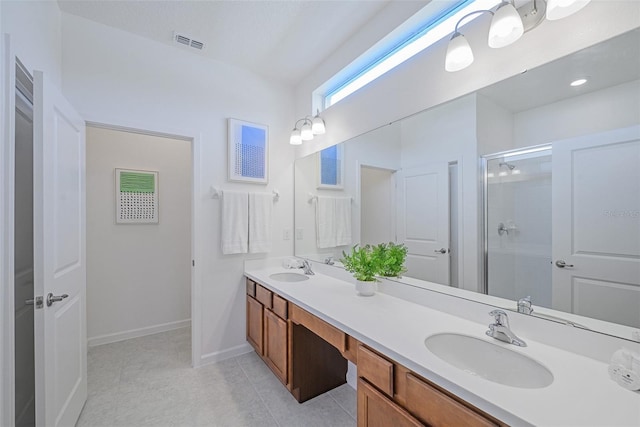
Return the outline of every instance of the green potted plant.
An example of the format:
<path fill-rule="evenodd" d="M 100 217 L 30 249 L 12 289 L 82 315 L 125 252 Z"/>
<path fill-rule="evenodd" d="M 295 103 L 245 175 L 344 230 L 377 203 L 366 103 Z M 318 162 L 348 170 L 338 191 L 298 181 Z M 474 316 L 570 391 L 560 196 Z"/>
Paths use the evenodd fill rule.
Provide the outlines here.
<path fill-rule="evenodd" d="M 380 268 L 379 275 L 386 277 L 398 277 L 407 271 L 407 270 L 404 264 L 405 262 L 408 249 L 404 244 L 396 244 L 392 242 L 387 243 L 381 243 L 375 246 L 373 250 L 379 260 Z"/>
<path fill-rule="evenodd" d="M 356 285 L 356 289 L 359 295 L 364 296 L 370 296 L 375 294 L 376 276 L 380 274 L 380 260 L 378 254 L 371 245 L 361 246 L 355 244 L 348 255 L 344 250 L 341 261 L 344 265 L 345 269 L 353 274 L 357 281 Z"/>

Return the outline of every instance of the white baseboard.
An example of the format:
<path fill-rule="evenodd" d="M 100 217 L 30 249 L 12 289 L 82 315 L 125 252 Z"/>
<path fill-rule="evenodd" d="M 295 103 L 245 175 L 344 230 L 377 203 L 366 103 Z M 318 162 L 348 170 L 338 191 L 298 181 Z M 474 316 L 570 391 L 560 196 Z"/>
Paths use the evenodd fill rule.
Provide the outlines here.
<path fill-rule="evenodd" d="M 111 343 L 158 333 L 188 327 L 192 324 L 190 319 L 175 321 L 162 324 L 120 332 L 102 335 L 88 338 L 87 345 L 90 347 Z"/>
<path fill-rule="evenodd" d="M 202 355 L 200 359 L 200 362 L 197 367 L 209 364 L 214 363 L 234 357 L 254 351 L 253 347 L 248 343 L 244 343 L 244 344 L 220 351 L 215 352 Z"/>

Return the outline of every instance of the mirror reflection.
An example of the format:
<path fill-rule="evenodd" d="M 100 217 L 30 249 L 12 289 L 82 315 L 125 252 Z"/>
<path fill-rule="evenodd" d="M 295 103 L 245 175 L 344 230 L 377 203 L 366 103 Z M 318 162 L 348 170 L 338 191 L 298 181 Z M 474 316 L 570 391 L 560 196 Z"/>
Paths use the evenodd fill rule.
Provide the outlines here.
<path fill-rule="evenodd" d="M 635 30 L 463 97 L 417 114 L 295 161 L 295 255 L 340 266 L 341 252 L 356 244 L 403 243 L 408 247 L 407 272 L 397 280 L 478 300 L 576 326 L 633 339 L 640 322 L 640 30 Z M 569 85 L 580 77 L 587 83 Z"/>

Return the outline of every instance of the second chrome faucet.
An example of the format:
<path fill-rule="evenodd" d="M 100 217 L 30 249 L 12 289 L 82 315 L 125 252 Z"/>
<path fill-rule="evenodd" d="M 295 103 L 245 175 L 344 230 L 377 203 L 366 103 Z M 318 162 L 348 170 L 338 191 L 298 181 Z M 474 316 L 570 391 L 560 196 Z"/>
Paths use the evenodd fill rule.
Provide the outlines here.
<path fill-rule="evenodd" d="M 510 330 L 508 318 L 507 314 L 501 310 L 493 310 L 488 314 L 494 317 L 495 322 L 489 325 L 489 328 L 486 332 L 487 335 L 494 338 L 507 343 L 522 347 L 526 347 L 527 346 L 526 342 L 518 337 Z"/>

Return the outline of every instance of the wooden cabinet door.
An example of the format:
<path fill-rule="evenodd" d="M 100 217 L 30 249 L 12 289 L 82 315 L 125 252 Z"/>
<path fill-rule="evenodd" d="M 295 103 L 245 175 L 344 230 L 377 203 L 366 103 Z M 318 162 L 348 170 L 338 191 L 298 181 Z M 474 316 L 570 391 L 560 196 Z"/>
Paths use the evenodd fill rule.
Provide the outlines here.
<path fill-rule="evenodd" d="M 358 406 L 357 423 L 358 427 L 422 427 L 423 425 L 405 410 L 393 402 L 363 379 L 359 377 L 357 386 Z"/>
<path fill-rule="evenodd" d="M 287 353 L 288 349 L 287 342 L 287 322 L 277 316 L 270 310 L 264 309 L 264 355 L 267 362 L 273 371 L 283 384 L 287 385 Z"/>
<path fill-rule="evenodd" d="M 247 340 L 255 349 L 259 355 L 263 355 L 263 305 L 251 297 L 247 295 Z"/>

